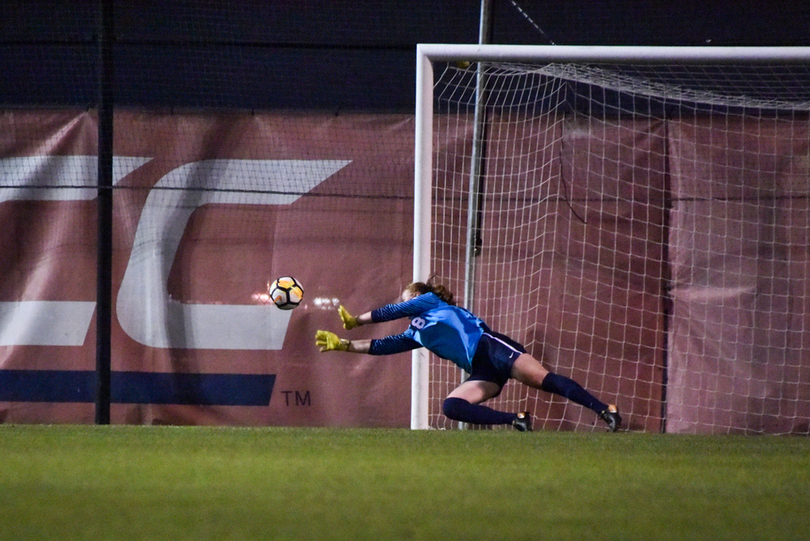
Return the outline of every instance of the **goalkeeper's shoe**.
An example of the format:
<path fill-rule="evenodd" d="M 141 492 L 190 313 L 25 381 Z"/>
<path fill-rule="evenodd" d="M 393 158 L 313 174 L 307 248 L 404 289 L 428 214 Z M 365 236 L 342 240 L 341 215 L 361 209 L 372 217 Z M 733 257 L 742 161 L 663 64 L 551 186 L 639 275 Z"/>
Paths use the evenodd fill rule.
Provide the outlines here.
<path fill-rule="evenodd" d="M 614 432 L 620 427 L 622 420 L 621 416 L 619 414 L 618 409 L 615 405 L 611 404 L 606 409 L 599 413 L 599 417 L 607 423 L 609 432 Z"/>
<path fill-rule="evenodd" d="M 512 422 L 512 426 L 517 430 L 523 432 L 528 432 L 532 431 L 532 421 L 531 416 L 529 412 L 522 412 L 517 414 L 515 418 Z"/>

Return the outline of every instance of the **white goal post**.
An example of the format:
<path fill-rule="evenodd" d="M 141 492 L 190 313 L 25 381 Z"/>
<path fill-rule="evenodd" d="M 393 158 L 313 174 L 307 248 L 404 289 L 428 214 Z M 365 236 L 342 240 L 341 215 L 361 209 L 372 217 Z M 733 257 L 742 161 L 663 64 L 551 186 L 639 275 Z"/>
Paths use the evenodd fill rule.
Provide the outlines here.
<path fill-rule="evenodd" d="M 810 289 L 803 286 L 810 265 L 810 164 L 809 91 L 810 47 L 664 47 L 419 44 L 416 51 L 415 154 L 413 280 L 423 281 L 433 274 L 449 282 L 461 304 L 480 314 L 496 330 L 512 335 L 553 370 L 575 378 L 595 394 L 619 403 L 631 430 L 712 433 L 810 433 L 810 345 L 803 336 L 810 327 Z M 464 376 L 439 384 L 431 374 L 432 355 L 420 348 L 412 356 L 411 429 L 451 427 L 435 420 L 442 395 Z M 592 429 L 589 417 L 573 407 L 523 390 L 502 398 L 501 408 L 539 410 L 539 426 L 555 429 Z M 483 250 L 499 254 L 482 275 L 476 266 L 482 235 L 487 238 Z M 491 295 L 497 277 L 517 290 L 507 300 Z M 726 66 L 745 66 L 751 69 L 730 77 Z M 442 83 L 438 67 L 450 73 Z"/>

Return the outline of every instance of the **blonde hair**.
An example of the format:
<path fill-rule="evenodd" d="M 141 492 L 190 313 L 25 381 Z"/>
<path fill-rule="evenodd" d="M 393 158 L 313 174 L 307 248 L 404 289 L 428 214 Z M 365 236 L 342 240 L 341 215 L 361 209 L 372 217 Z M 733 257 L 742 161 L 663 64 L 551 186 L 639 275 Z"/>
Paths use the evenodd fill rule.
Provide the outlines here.
<path fill-rule="evenodd" d="M 416 296 L 431 292 L 437 295 L 442 300 L 448 304 L 455 305 L 454 294 L 443 285 L 434 283 L 435 276 L 431 276 L 426 282 L 414 282 L 406 286 L 405 290 Z"/>

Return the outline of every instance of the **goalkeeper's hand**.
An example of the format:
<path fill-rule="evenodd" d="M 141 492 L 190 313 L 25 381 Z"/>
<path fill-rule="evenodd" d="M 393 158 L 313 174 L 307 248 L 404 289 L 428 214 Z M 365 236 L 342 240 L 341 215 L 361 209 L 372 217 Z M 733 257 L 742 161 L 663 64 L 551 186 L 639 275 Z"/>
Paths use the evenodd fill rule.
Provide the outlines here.
<path fill-rule="evenodd" d="M 335 334 L 331 332 L 322 330 L 318 330 L 316 333 L 315 345 L 319 347 L 321 352 L 334 350 L 341 351 L 348 351 L 350 340 L 340 338 Z"/>
<path fill-rule="evenodd" d="M 344 329 L 350 330 L 360 325 L 356 317 L 352 316 L 345 308 L 342 304 L 338 309 L 339 314 L 341 319 L 343 323 Z"/>

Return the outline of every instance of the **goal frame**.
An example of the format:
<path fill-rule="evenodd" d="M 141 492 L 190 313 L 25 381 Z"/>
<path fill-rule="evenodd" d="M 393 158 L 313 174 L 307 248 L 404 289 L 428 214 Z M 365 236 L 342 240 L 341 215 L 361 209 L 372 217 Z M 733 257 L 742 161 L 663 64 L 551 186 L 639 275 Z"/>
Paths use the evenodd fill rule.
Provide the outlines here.
<path fill-rule="evenodd" d="M 688 64 L 761 63 L 810 64 L 810 47 L 713 47 L 691 46 L 659 47 L 637 46 L 593 46 L 450 44 L 417 44 L 416 52 L 415 137 L 413 251 L 413 281 L 425 281 L 431 273 L 431 221 L 433 149 L 433 114 L 434 62 L 509 62 L 614 63 L 658 64 L 673 63 Z M 429 429 L 429 354 L 423 347 L 412 352 L 411 399 L 411 429 Z"/>

